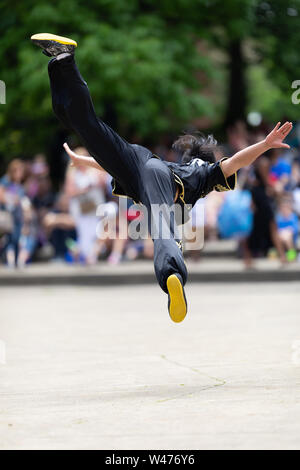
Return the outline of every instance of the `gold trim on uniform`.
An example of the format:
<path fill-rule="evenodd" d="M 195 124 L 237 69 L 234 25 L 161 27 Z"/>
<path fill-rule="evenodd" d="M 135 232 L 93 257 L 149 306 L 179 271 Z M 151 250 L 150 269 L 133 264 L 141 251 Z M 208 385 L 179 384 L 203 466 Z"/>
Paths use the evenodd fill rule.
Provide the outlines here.
<path fill-rule="evenodd" d="M 171 170 L 173 174 L 175 181 L 181 187 L 181 191 L 178 197 L 180 198 L 182 202 L 186 205 L 184 198 L 185 194 L 184 185 L 180 177 L 175 173 Z"/>
<path fill-rule="evenodd" d="M 180 249 L 183 253 L 183 246 L 182 241 L 176 242 L 178 241 L 175 241 L 177 245 Z"/>
<path fill-rule="evenodd" d="M 141 202 L 137 202 L 131 197 L 124 194 L 123 195 L 121 194 L 115 193 L 116 179 L 114 178 L 111 180 L 113 181 L 112 194 L 115 196 L 129 199 L 133 199 L 131 200 L 136 204 L 142 204 Z"/>

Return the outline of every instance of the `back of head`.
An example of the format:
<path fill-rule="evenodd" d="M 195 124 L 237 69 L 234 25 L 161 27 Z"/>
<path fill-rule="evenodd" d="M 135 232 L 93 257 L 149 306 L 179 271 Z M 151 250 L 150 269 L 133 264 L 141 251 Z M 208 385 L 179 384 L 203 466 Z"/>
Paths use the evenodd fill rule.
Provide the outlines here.
<path fill-rule="evenodd" d="M 187 163 L 194 158 L 199 158 L 210 163 L 214 163 L 216 161 L 215 159 L 214 150 L 217 146 L 217 142 L 213 135 L 208 135 L 207 137 L 199 133 L 198 135 L 190 134 L 186 134 L 179 137 L 173 144 L 172 148 L 177 151 L 182 155 L 182 162 Z"/>

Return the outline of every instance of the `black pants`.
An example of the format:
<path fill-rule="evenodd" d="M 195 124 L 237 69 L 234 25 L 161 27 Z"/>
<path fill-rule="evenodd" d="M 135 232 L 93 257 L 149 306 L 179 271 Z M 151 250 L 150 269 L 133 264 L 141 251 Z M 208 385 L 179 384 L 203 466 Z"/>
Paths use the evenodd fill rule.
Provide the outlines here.
<path fill-rule="evenodd" d="M 96 116 L 87 85 L 81 76 L 72 55 L 60 60 L 52 59 L 48 66 L 54 113 L 66 127 L 73 129 L 79 136 L 89 152 L 101 166 L 119 182 L 127 193 L 131 195 L 135 201 L 139 201 L 147 208 L 149 229 L 154 241 L 154 262 L 156 277 L 162 289 L 167 292 L 166 283 L 168 276 L 175 273 L 180 273 L 185 284 L 187 277 L 187 272 L 182 253 L 178 245 L 179 240 L 176 236 L 176 228 L 175 221 L 162 211 L 159 216 L 153 209 L 154 205 L 172 206 L 176 190 L 176 185 L 170 169 L 160 160 L 152 156 L 151 152 L 141 147 L 130 144 L 123 139 L 112 129 Z M 165 237 L 168 232 L 170 237 Z"/>

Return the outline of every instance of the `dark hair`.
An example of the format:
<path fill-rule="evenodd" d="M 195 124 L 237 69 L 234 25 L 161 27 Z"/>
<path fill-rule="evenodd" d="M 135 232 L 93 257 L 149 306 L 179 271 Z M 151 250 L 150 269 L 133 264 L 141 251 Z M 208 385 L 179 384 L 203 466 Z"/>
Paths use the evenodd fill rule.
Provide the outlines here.
<path fill-rule="evenodd" d="M 210 163 L 214 163 L 215 161 L 214 149 L 216 148 L 217 142 L 213 135 L 209 135 L 206 137 L 200 133 L 198 134 L 185 134 L 179 137 L 173 144 L 172 148 L 177 151 L 182 155 L 182 162 L 186 163 L 190 161 L 194 158 L 199 158 Z"/>

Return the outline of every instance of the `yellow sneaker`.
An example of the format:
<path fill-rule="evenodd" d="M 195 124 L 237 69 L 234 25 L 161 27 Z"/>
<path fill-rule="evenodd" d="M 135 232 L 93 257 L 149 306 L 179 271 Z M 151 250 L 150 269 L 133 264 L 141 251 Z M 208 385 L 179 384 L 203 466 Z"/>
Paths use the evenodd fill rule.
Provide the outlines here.
<path fill-rule="evenodd" d="M 39 33 L 31 36 L 31 41 L 35 44 L 43 49 L 43 51 L 47 56 L 54 57 L 62 53 L 67 53 L 74 54 L 75 49 L 77 45 L 76 41 L 65 37 L 55 35 L 48 33 Z"/>
<path fill-rule="evenodd" d="M 168 277 L 167 281 L 168 299 L 168 306 L 170 318 L 177 323 L 183 321 L 187 313 L 187 304 L 183 284 L 181 276 L 178 274 L 173 274 Z"/>

